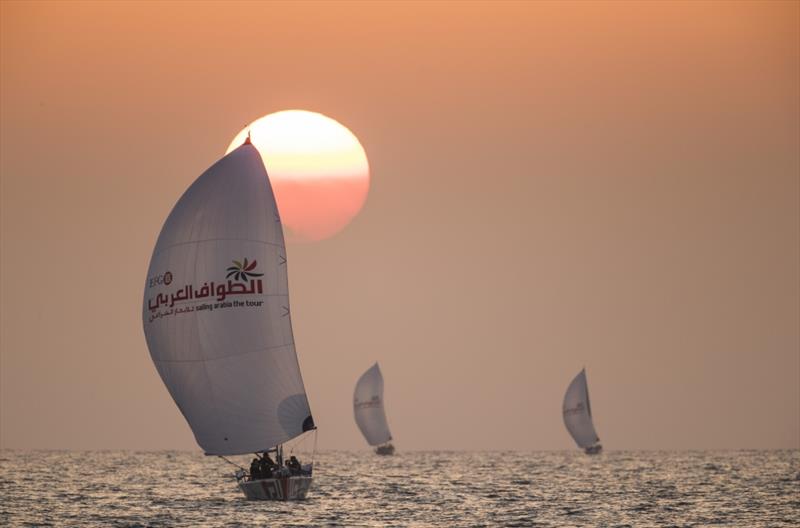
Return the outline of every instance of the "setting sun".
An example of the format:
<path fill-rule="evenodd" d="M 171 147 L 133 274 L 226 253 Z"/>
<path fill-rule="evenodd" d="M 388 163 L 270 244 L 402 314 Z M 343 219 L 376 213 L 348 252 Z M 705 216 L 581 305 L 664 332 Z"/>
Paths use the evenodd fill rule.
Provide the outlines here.
<path fill-rule="evenodd" d="M 267 115 L 252 122 L 240 132 L 228 146 L 228 153 L 243 143 L 249 130 L 252 142 L 263 158 L 274 192 L 284 226 L 288 229 L 290 241 L 318 241 L 331 237 L 342 229 L 357 215 L 365 201 L 369 186 L 369 167 L 365 151 L 353 133 L 337 121 L 318 113 L 301 110 L 288 110 Z"/>

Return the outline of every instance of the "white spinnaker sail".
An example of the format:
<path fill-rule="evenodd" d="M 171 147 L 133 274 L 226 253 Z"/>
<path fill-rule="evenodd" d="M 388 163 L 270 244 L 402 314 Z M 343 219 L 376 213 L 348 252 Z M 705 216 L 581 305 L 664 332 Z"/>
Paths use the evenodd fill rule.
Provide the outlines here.
<path fill-rule="evenodd" d="M 566 427 L 579 447 L 584 448 L 594 445 L 599 439 L 593 425 L 586 377 L 584 368 L 571 382 L 565 394 L 563 405 L 563 416 Z"/>
<path fill-rule="evenodd" d="M 388 442 L 392 439 L 386 419 L 383 400 L 384 384 L 382 375 L 377 362 L 358 379 L 354 393 L 354 412 L 356 423 L 369 444 L 374 446 Z"/>
<path fill-rule="evenodd" d="M 152 255 L 144 294 L 143 325 L 150 354 L 162 379 L 191 428 L 199 445 L 209 454 L 224 455 L 242 454 L 265 450 L 314 428 L 294 346 L 289 310 L 286 254 L 282 229 L 272 189 L 258 151 L 249 142 L 232 151 L 203 173 L 183 194 L 165 222 Z"/>

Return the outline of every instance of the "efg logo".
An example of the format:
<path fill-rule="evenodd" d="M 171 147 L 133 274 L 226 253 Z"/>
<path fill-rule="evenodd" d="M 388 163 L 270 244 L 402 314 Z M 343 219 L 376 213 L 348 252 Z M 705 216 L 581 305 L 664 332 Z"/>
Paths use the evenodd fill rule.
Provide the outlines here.
<path fill-rule="evenodd" d="M 148 279 L 148 287 L 152 288 L 153 287 L 159 285 L 168 285 L 173 281 L 173 277 L 172 272 L 168 271 L 164 273 Z"/>

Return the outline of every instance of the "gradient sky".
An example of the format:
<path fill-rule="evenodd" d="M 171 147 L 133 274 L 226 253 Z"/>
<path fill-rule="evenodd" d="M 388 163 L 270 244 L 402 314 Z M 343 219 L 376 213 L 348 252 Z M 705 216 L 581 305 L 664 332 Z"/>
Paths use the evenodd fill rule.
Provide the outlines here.
<path fill-rule="evenodd" d="M 148 261 L 163 220 L 186 187 L 221 155 L 242 126 L 261 115 L 293 107 L 321 112 L 345 124 L 360 138 L 369 158 L 373 181 L 364 209 L 347 229 L 324 243 L 289 246 L 290 289 L 296 344 L 322 448 L 366 448 L 352 417 L 352 389 L 359 375 L 378 359 L 384 374 L 389 422 L 399 449 L 573 449 L 561 419 L 561 399 L 570 379 L 586 365 L 596 427 L 607 449 L 799 448 L 800 434 L 800 8 L 798 2 L 569 3 L 91 3 L 0 2 L 0 133 L 1 205 L 0 446 L 7 448 L 199 449 L 151 363 L 142 332 L 141 299 Z"/>

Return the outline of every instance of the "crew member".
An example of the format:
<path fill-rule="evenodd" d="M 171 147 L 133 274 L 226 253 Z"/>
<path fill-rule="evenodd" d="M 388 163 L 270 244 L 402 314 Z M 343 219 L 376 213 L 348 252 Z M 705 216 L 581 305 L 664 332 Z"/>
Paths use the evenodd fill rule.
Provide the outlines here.
<path fill-rule="evenodd" d="M 290 470 L 293 475 L 301 474 L 301 465 L 298 459 L 293 455 L 292 455 L 286 465 Z"/>
<path fill-rule="evenodd" d="M 272 478 L 273 469 L 274 469 L 276 465 L 266 452 L 261 459 L 260 469 L 261 473 L 261 478 Z"/>
<path fill-rule="evenodd" d="M 250 476 L 251 480 L 256 480 L 261 478 L 260 461 L 258 458 L 254 458 L 251 463 L 250 468 Z"/>

